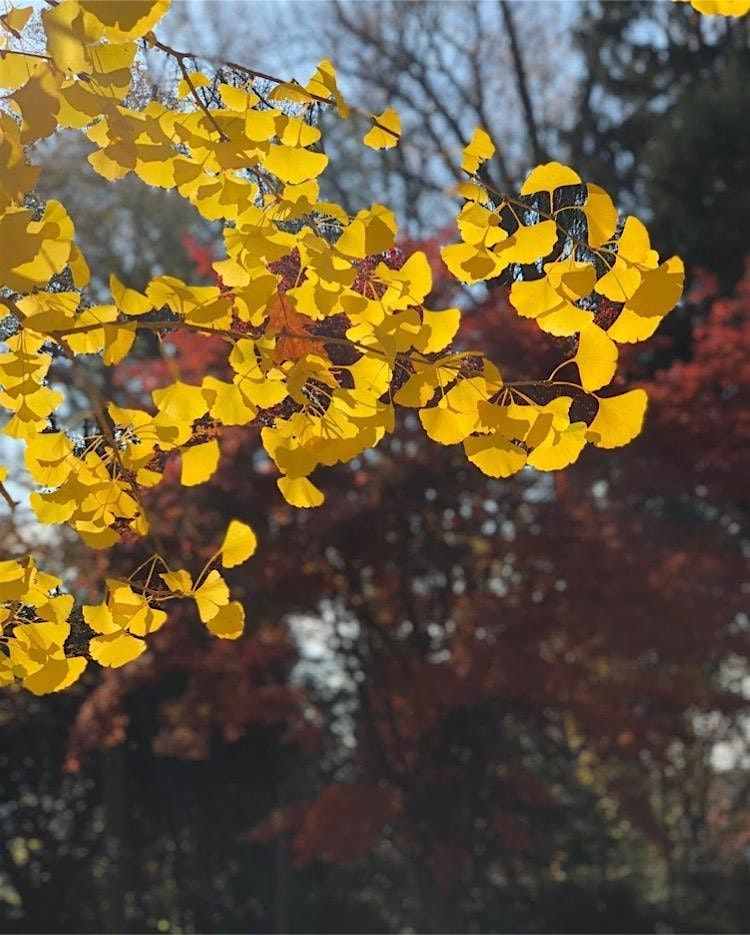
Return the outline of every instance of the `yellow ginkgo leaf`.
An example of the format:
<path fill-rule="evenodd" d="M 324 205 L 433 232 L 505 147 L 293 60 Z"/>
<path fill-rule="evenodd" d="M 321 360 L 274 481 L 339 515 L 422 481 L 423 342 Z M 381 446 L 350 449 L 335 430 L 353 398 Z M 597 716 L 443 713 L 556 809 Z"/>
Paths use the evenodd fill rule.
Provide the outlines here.
<path fill-rule="evenodd" d="M 585 446 L 587 438 L 586 424 L 582 422 L 576 422 L 561 431 L 553 430 L 549 432 L 543 442 L 538 445 L 528 456 L 527 463 L 538 470 L 546 471 L 559 470 L 575 462 Z"/>
<path fill-rule="evenodd" d="M 690 0 L 691 6 L 702 14 L 710 16 L 717 15 L 737 17 L 745 15 L 750 11 L 750 0 Z"/>
<path fill-rule="evenodd" d="M 244 425 L 252 421 L 257 412 L 256 408 L 245 396 L 238 385 L 231 383 L 227 383 L 210 376 L 204 378 L 203 383 L 204 396 L 208 404 L 211 415 L 225 425 Z"/>
<path fill-rule="evenodd" d="M 559 187 L 581 183 L 581 178 L 574 170 L 556 161 L 552 161 L 534 168 L 527 177 L 520 190 L 525 195 L 540 192 L 550 192 Z"/>
<path fill-rule="evenodd" d="M 188 571 L 184 570 L 179 570 L 172 572 L 162 573 L 160 576 L 172 593 L 189 594 L 193 589 L 193 584 L 192 577 Z"/>
<path fill-rule="evenodd" d="M 24 567 L 20 563 L 13 561 L 0 561 L 0 592 L 2 599 L 10 601 L 19 599 L 26 589 L 26 576 Z"/>
<path fill-rule="evenodd" d="M 373 117 L 374 125 L 365 135 L 363 139 L 364 144 L 374 149 L 387 149 L 396 146 L 399 141 L 401 130 L 400 117 L 394 108 L 388 108 L 380 114 Z"/>
<path fill-rule="evenodd" d="M 496 151 L 491 139 L 486 131 L 481 128 L 476 128 L 470 142 L 463 150 L 461 169 L 471 175 L 474 175 L 482 164 L 492 157 Z"/>
<path fill-rule="evenodd" d="M 483 247 L 465 243 L 449 244 L 441 248 L 441 256 L 445 264 L 454 277 L 465 283 L 474 283 L 495 277 L 507 266 L 507 262 L 502 261 L 496 254 Z"/>
<path fill-rule="evenodd" d="M 648 231 L 643 223 L 635 216 L 629 215 L 625 220 L 622 232 L 617 241 L 617 251 L 618 259 L 623 260 L 628 265 L 632 264 L 645 265 L 652 268 L 656 266 L 653 256 L 654 252 L 651 248 Z"/>
<path fill-rule="evenodd" d="M 512 237 L 498 244 L 493 251 L 504 261 L 525 264 L 532 263 L 547 256 L 558 239 L 558 232 L 556 223 L 551 220 L 545 220 L 537 224 L 519 227 Z"/>
<path fill-rule="evenodd" d="M 419 418 L 426 433 L 431 439 L 444 445 L 455 444 L 464 440 L 476 429 L 478 422 L 478 404 L 486 395 L 485 381 L 481 378 L 473 378 L 460 381 L 441 398 L 436 406 L 419 410 Z"/>
<path fill-rule="evenodd" d="M 181 483 L 185 486 L 193 486 L 206 482 L 215 472 L 218 466 L 220 455 L 219 443 L 215 438 L 210 441 L 183 449 L 181 454 L 182 460 Z"/>
<path fill-rule="evenodd" d="M 627 444 L 641 432 L 648 400 L 647 395 L 642 389 L 635 389 L 621 395 L 598 399 L 598 408 L 595 418 L 589 426 L 586 435 L 587 439 L 599 448 L 615 448 Z"/>
<path fill-rule="evenodd" d="M 272 144 L 267 155 L 263 159 L 263 163 L 266 169 L 285 182 L 298 183 L 317 177 L 325 168 L 328 162 L 328 158 L 325 154 L 290 146 Z"/>
<path fill-rule="evenodd" d="M 431 311 L 423 308 L 422 315 L 423 328 L 418 337 L 414 342 L 415 348 L 424 354 L 436 353 L 443 350 L 450 344 L 459 328 L 461 317 L 461 312 L 457 307 L 440 311 Z"/>
<path fill-rule="evenodd" d="M 335 245 L 337 251 L 347 256 L 359 259 L 386 251 L 393 245 L 397 229 L 395 216 L 391 210 L 382 205 L 374 204 L 370 208 L 359 212 L 353 220 L 344 230 Z"/>
<path fill-rule="evenodd" d="M 662 319 L 656 316 L 648 317 L 641 316 L 629 309 L 624 308 L 613 323 L 606 331 L 611 339 L 619 343 L 636 343 L 651 337 L 657 329 Z"/>
<path fill-rule="evenodd" d="M 190 80 L 186 77 L 181 79 L 178 83 L 178 97 L 184 98 L 191 94 L 193 90 L 210 85 L 211 81 L 209 77 L 200 72 L 189 72 L 188 76 Z"/>
<path fill-rule="evenodd" d="M 102 634 L 109 634 L 121 632 L 121 627 L 115 623 L 111 610 L 105 603 L 101 605 L 84 605 L 82 609 L 84 619 L 88 626 L 97 633 Z"/>
<path fill-rule="evenodd" d="M 581 331 L 576 355 L 574 359 L 577 364 L 583 389 L 590 392 L 601 388 L 609 383 L 615 374 L 618 357 L 617 347 L 604 331 L 596 325 L 592 323 Z"/>
<path fill-rule="evenodd" d="M 282 477 L 277 480 L 277 486 L 288 503 L 299 508 L 311 508 L 319 506 L 324 502 L 324 494 L 306 477 L 291 478 L 287 477 Z"/>
<path fill-rule="evenodd" d="M 243 634 L 245 619 L 245 612 L 242 604 L 237 601 L 232 601 L 226 605 L 221 607 L 218 611 L 206 624 L 208 631 L 220 638 L 233 640 L 238 638 Z"/>
<path fill-rule="evenodd" d="M 92 658 L 101 665 L 107 667 L 118 668 L 132 661 L 141 655 L 147 648 L 144 640 L 138 638 L 123 630 L 117 630 L 116 632 L 108 633 L 92 638 L 89 644 L 89 652 Z"/>
<path fill-rule="evenodd" d="M 464 449 L 468 459 L 485 474 L 493 478 L 508 477 L 517 472 L 525 465 L 527 458 L 527 452 L 521 447 L 513 443 L 498 433 L 488 436 L 484 435 L 467 438 L 464 442 Z"/>
<path fill-rule="evenodd" d="M 176 381 L 164 389 L 154 390 L 152 395 L 158 409 L 166 416 L 176 423 L 191 423 L 205 414 L 208 407 L 202 391 L 201 387 L 186 384 L 181 381 Z"/>
<path fill-rule="evenodd" d="M 144 295 L 124 285 L 114 273 L 111 273 L 109 281 L 110 289 L 116 305 L 123 312 L 128 315 L 135 316 L 143 315 L 151 310 L 153 306 L 152 302 Z"/>
<path fill-rule="evenodd" d="M 22 31 L 33 12 L 33 6 L 27 7 L 12 7 L 6 12 L 0 15 L 0 28 L 3 28 L 12 33 L 17 33 Z"/>
<path fill-rule="evenodd" d="M 67 344 L 75 354 L 91 354 L 101 352 L 105 345 L 105 333 L 103 327 L 97 329 L 96 325 L 114 322 L 118 316 L 118 309 L 113 305 L 91 307 L 82 311 L 75 319 L 74 326 L 82 330 L 80 334 L 70 334 L 67 338 Z"/>
<path fill-rule="evenodd" d="M 122 361 L 128 354 L 135 340 L 135 324 L 103 324 L 104 346 L 103 362 L 108 366 L 116 365 Z"/>
<path fill-rule="evenodd" d="M 581 209 L 586 216 L 588 227 L 588 241 L 591 246 L 598 247 L 609 241 L 612 237 L 616 229 L 618 217 L 618 212 L 609 194 L 603 188 L 591 183 L 587 183 L 587 199 L 585 204 Z"/>
<path fill-rule="evenodd" d="M 0 88 L 11 90 L 18 88 L 25 84 L 44 64 L 42 59 L 34 55 L 17 53 L 8 53 L 0 50 Z"/>
<path fill-rule="evenodd" d="M 69 265 L 75 288 L 82 289 L 90 283 L 90 270 L 86 260 L 82 253 L 75 244 L 72 244 L 69 261 Z"/>
<path fill-rule="evenodd" d="M 233 567 L 247 561 L 254 553 L 257 547 L 257 538 L 250 526 L 238 520 L 232 520 L 228 527 L 220 550 L 221 554 L 221 562 L 224 567 Z"/>
<path fill-rule="evenodd" d="M 73 658 L 57 658 L 51 659 L 37 671 L 25 677 L 22 684 L 28 690 L 37 695 L 42 695 L 63 690 L 79 679 L 87 665 L 87 660 L 81 656 Z"/>
<path fill-rule="evenodd" d="M 229 590 L 222 576 L 215 569 L 210 571 L 203 583 L 190 596 L 195 600 L 201 621 L 205 623 L 215 617 L 221 608 L 229 603 Z"/>
<path fill-rule="evenodd" d="M 79 0 L 79 4 L 98 24 L 107 38 L 115 42 L 129 39 L 137 39 L 149 32 L 167 11 L 171 0 Z"/>
<path fill-rule="evenodd" d="M 679 257 L 673 256 L 655 269 L 643 273 L 642 279 L 636 291 L 627 301 L 625 309 L 643 317 L 663 317 L 674 308 L 682 293 L 684 285 L 684 264 Z"/>
<path fill-rule="evenodd" d="M 459 443 L 468 437 L 476 428 L 477 418 L 475 413 L 449 408 L 451 407 L 439 405 L 419 411 L 419 419 L 427 435 L 434 441 L 447 445 Z"/>

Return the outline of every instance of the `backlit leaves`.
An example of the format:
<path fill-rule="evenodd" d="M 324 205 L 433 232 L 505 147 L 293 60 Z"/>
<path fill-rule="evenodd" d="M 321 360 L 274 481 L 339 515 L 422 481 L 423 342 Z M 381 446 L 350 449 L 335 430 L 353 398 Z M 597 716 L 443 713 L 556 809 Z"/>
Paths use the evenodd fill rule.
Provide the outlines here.
<path fill-rule="evenodd" d="M 0 403 L 7 414 L 1 432 L 23 442 L 32 511 L 42 525 L 65 524 L 96 550 L 151 536 L 147 494 L 167 474 L 188 489 L 208 482 L 218 469 L 225 434 L 253 426 L 277 476 L 278 501 L 305 510 L 325 502 L 316 471 L 357 458 L 394 430 L 397 406 L 413 409 L 426 434 L 440 445 L 462 444 L 468 462 L 491 477 L 505 478 L 525 468 L 559 470 L 574 462 L 588 442 L 604 449 L 628 443 L 641 429 L 647 401 L 641 389 L 612 394 L 619 344 L 645 340 L 680 299 L 685 274 L 679 257 L 660 260 L 641 221 L 620 217 L 607 192 L 556 161 L 532 169 L 518 193 L 501 193 L 491 181 L 495 143 L 477 128 L 462 155 L 457 242 L 442 248 L 443 260 L 455 278 L 465 284 L 507 282 L 513 308 L 567 348 L 554 372 L 545 378 L 509 383 L 483 354 L 460 345 L 460 309 L 431 308 L 432 268 L 424 252 L 400 250 L 396 215 L 384 204 L 365 205 L 354 214 L 320 197 L 320 175 L 329 169 L 316 113 L 326 107 L 345 120 L 352 110 L 340 93 L 333 64 L 324 59 L 306 84 L 273 79 L 232 65 L 199 71 L 197 59 L 164 45 L 152 32 L 169 7 L 168 0 L 64 0 L 40 11 L 44 45 L 24 45 L 31 8 L 11 8 L 0 15 L 0 87 L 8 94 L 0 118 L 0 318 L 5 336 L 0 353 Z M 125 580 L 108 579 L 99 600 L 77 609 L 56 578 L 38 571 L 31 559 L 0 561 L 0 684 L 19 682 L 35 693 L 61 690 L 81 676 L 89 659 L 115 669 L 139 658 L 177 600 L 216 637 L 235 640 L 244 632 L 245 612 L 219 569 L 237 569 L 257 551 L 255 532 L 237 519 L 200 546 L 206 562 L 154 553 Z M 91 296 L 87 262 L 76 245 L 73 224 L 62 203 L 29 198 L 40 171 L 29 162 L 32 145 L 60 127 L 81 131 L 95 147 L 88 158 L 95 171 L 113 183 L 133 173 L 142 183 L 174 192 L 222 230 L 226 256 L 215 263 L 216 283 L 196 286 L 165 273 L 138 289 L 101 270 L 112 297 Z M 139 409 L 120 406 L 101 390 L 98 374 L 117 367 L 148 339 L 164 349 L 168 373 Z M 171 96 L 140 102 L 128 92 L 143 44 L 174 60 L 180 76 Z M 219 365 L 197 383 L 185 382 L 168 350 L 171 338 L 184 330 L 219 344 Z M 401 121 L 392 107 L 368 118 L 365 146 L 391 149 L 401 138 Z M 88 403 L 84 427 L 61 406 L 65 397 L 51 383 L 61 360 Z"/>
<path fill-rule="evenodd" d="M 388 108 L 382 113 L 373 117 L 373 126 L 365 135 L 363 139 L 364 144 L 374 149 L 386 149 L 394 147 L 398 144 L 401 133 L 400 117 L 394 108 Z"/>
<path fill-rule="evenodd" d="M 233 519 L 228 528 L 220 550 L 222 565 L 227 568 L 236 566 L 245 562 L 253 555 L 257 547 L 257 539 L 252 529 L 247 524 Z"/>

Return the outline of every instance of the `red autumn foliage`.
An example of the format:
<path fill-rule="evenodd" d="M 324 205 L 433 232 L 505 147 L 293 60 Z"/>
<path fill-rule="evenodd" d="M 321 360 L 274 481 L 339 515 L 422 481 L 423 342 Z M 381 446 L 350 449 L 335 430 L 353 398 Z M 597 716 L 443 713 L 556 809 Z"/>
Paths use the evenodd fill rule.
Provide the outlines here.
<path fill-rule="evenodd" d="M 207 759 L 218 738 L 231 743 L 253 724 L 275 724 L 316 776 L 248 833 L 254 843 L 287 838 L 298 866 L 319 860 L 343 864 L 364 860 L 384 842 L 448 896 L 477 879 L 490 854 L 511 875 L 520 859 L 548 866 L 575 802 L 609 798 L 634 827 L 665 850 L 674 844 L 658 801 L 648 793 L 657 772 L 668 795 L 686 782 L 670 765 L 676 743 L 698 743 L 694 714 L 721 711 L 730 719 L 746 710 L 745 698 L 718 676 L 729 659 L 748 659 L 747 638 L 738 621 L 747 605 L 739 524 L 747 521 L 746 460 L 750 435 L 750 277 L 728 299 L 693 291 L 687 312 L 701 321 L 689 331 L 688 353 L 679 360 L 668 340 L 625 355 L 625 381 L 640 378 L 652 397 L 647 427 L 641 439 L 611 459 L 589 451 L 572 470 L 549 478 L 529 473 L 501 483 L 489 480 L 453 454 L 426 441 L 412 417 L 404 416 L 392 440 L 352 465 L 321 472 L 328 503 L 316 512 L 295 511 L 278 498 L 268 464 L 258 453 L 256 430 L 237 430 L 223 437 L 220 473 L 184 503 L 184 491 L 167 479 L 151 495 L 161 534 L 199 564 L 208 556 L 228 519 L 237 516 L 260 526 L 260 553 L 229 583 L 248 608 L 249 634 L 235 646 L 208 639 L 196 619 L 180 615 L 154 637 L 149 655 L 136 665 L 106 675 L 81 708 L 68 762 L 74 766 L 93 745 L 121 742 L 129 726 L 121 708 L 128 694 L 179 671 L 182 686 L 161 702 L 153 749 L 158 756 Z M 465 314 L 459 342 L 484 347 L 508 377 L 544 372 L 559 362 L 561 345 L 513 315 L 498 288 Z M 320 620 L 320 667 L 335 666 L 340 691 L 295 677 L 301 648 L 288 623 L 294 613 Z M 215 361 L 212 342 L 193 334 L 172 339 L 183 380 L 198 380 Z M 165 362 L 149 359 L 125 376 L 122 392 L 145 394 L 163 379 Z M 735 829 L 702 816 L 704 834 L 735 835 Z M 441 301 L 449 290 L 430 245 Z"/>

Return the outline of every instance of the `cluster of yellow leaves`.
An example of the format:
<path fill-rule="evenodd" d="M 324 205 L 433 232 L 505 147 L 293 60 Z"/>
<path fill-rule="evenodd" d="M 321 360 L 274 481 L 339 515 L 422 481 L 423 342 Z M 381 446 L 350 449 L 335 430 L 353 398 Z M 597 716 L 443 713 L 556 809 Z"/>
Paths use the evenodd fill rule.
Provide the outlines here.
<path fill-rule="evenodd" d="M 214 636 L 234 640 L 243 633 L 245 615 L 243 606 L 238 601 L 230 601 L 229 589 L 220 572 L 209 566 L 219 563 L 225 568 L 235 567 L 248 560 L 257 547 L 256 537 L 249 525 L 233 519 L 220 547 L 207 563 L 195 583 L 187 570 L 165 571 L 160 574 L 162 586 L 152 585 L 153 573 L 161 558 L 156 556 L 148 562 L 150 572 L 145 584 L 139 585 L 130 580 L 106 579 L 107 598 L 101 605 L 83 605 L 77 627 L 79 634 L 78 643 L 87 636 L 87 656 L 66 652 L 66 644 L 71 638 L 71 620 L 76 619 L 73 596 L 60 592 L 61 579 L 37 569 L 32 559 L 0 561 L 0 687 L 20 680 L 23 686 L 38 695 L 65 689 L 83 674 L 89 657 L 104 667 L 120 667 L 136 659 L 146 650 L 145 638 L 162 627 L 168 615 L 160 606 L 171 600 L 189 598 L 195 602 L 200 619 Z"/>
<path fill-rule="evenodd" d="M 63 689 L 78 679 L 86 667 L 87 661 L 83 656 L 67 656 L 64 648 L 71 630 L 68 618 L 73 608 L 74 600 L 72 596 L 59 593 L 60 579 L 38 570 L 31 558 L 24 561 L 0 561 L 0 634 L 0 685 L 8 685 L 20 679 L 24 687 L 36 694 L 42 694 Z"/>
<path fill-rule="evenodd" d="M 552 471 L 574 462 L 587 442 L 609 449 L 626 443 L 639 432 L 647 400 L 642 390 L 594 396 L 615 376 L 618 343 L 646 339 L 679 299 L 683 269 L 677 257 L 660 264 L 643 225 L 632 216 L 621 222 L 607 193 L 555 162 L 533 170 L 518 196 L 499 195 L 485 180 L 495 146 L 480 129 L 464 152 L 458 243 L 443 249 L 445 263 L 466 284 L 508 275 L 514 308 L 549 334 L 577 340 L 574 355 L 562 363 L 569 379 L 505 383 L 498 369 L 480 353 L 451 348 L 461 320 L 458 309 L 432 310 L 426 305 L 432 288 L 432 271 L 422 251 L 403 257 L 394 250 L 398 227 L 392 210 L 376 203 L 352 216 L 337 204 L 321 199 L 318 178 L 327 166 L 313 109 L 327 104 L 345 119 L 352 110 L 341 96 L 332 64 L 323 60 L 307 84 L 282 81 L 233 65 L 211 74 L 187 67 L 192 57 L 162 44 L 151 31 L 168 8 L 168 0 L 65 0 L 40 12 L 45 51 L 18 49 L 33 11 L 14 7 L 0 19 L 6 37 L 0 51 L 0 87 L 10 90 L 0 120 L 0 239 L 0 323 L 7 351 L 0 355 L 0 401 L 10 415 L 2 431 L 25 442 L 25 467 L 36 485 L 29 504 L 42 524 L 66 523 L 95 549 L 150 532 L 144 498 L 172 459 L 179 458 L 182 486 L 206 483 L 220 466 L 222 433 L 226 426 L 262 425 L 261 442 L 279 472 L 278 487 L 288 504 L 319 507 L 324 495 L 309 477 L 318 467 L 346 462 L 379 443 L 394 427 L 396 406 L 415 408 L 427 434 L 441 444 L 463 444 L 468 459 L 487 475 L 504 478 L 525 466 Z M 166 274 L 155 278 L 141 291 L 110 276 L 111 301 L 94 305 L 86 292 L 89 273 L 64 207 L 53 200 L 41 208 L 31 195 L 39 172 L 27 160 L 31 145 L 61 127 L 79 129 L 95 145 L 88 162 L 110 181 L 134 173 L 143 183 L 178 192 L 207 220 L 222 222 L 226 257 L 214 264 L 219 284 L 197 287 Z M 244 613 L 215 564 L 230 568 L 248 559 L 257 546 L 251 529 L 235 520 L 221 547 L 196 577 L 157 554 L 127 580 L 108 579 L 103 603 L 84 606 L 79 624 L 88 639 L 88 656 L 105 666 L 122 666 L 144 652 L 147 636 L 165 624 L 167 602 L 188 599 L 211 634 L 232 640 L 243 630 Z M 66 655 L 72 597 L 36 599 L 27 565 L 8 562 L 7 580 L 0 575 L 0 603 L 5 609 L 0 656 L 8 682 L 18 677 L 33 690 L 63 688 L 82 673 L 86 659 Z M 225 367 L 192 385 L 179 378 L 152 392 L 151 406 L 127 409 L 100 395 L 92 363 L 113 368 L 127 357 L 140 331 L 164 338 L 180 329 L 220 338 L 226 345 Z M 173 97 L 136 106 L 129 95 L 139 42 L 173 59 L 181 75 Z M 48 384 L 57 357 L 64 357 L 90 402 L 94 432 L 77 434 L 69 417 L 63 430 L 54 416 L 64 397 Z M 379 150 L 399 143 L 400 117 L 390 108 L 371 119 L 364 143 Z"/>
<path fill-rule="evenodd" d="M 485 364 L 484 374 L 460 381 L 444 392 L 436 408 L 419 412 L 428 435 L 443 444 L 463 441 L 468 458 L 491 476 L 507 476 L 527 464 L 541 470 L 557 470 L 576 460 L 587 441 L 606 449 L 626 444 L 640 432 L 647 401 L 642 389 L 618 395 L 596 395 L 615 375 L 618 357 L 617 344 L 638 342 L 651 336 L 682 295 L 685 268 L 677 256 L 660 263 L 644 225 L 632 215 L 621 220 L 609 195 L 597 185 L 583 182 L 575 170 L 554 161 L 537 167 L 527 177 L 518 197 L 502 194 L 482 182 L 480 171 L 495 149 L 487 134 L 479 129 L 464 153 L 463 168 L 471 179 L 458 187 L 465 200 L 457 219 L 461 242 L 443 248 L 442 256 L 450 271 L 462 282 L 473 283 L 506 275 L 510 281 L 510 303 L 520 316 L 534 320 L 541 330 L 555 337 L 576 338 L 575 353 L 555 369 L 576 365 L 553 399 L 543 404 L 534 400 L 539 383 L 507 385 Z M 584 398 L 589 400 L 595 417 L 571 421 L 571 411 L 581 412 Z M 419 370 L 400 392 L 402 396 L 423 379 Z"/>

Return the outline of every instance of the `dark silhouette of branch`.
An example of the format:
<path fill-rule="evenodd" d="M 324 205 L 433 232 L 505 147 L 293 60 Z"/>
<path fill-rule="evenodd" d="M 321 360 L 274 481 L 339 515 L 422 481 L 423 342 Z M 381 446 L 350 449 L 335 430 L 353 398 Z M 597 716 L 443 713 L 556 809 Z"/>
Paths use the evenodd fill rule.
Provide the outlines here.
<path fill-rule="evenodd" d="M 536 164 L 544 161 L 543 151 L 539 141 L 537 126 L 527 81 L 526 71 L 518 41 L 512 13 L 508 0 L 499 0 L 500 7 L 507 32 L 514 63 L 518 91 L 526 119 L 533 159 Z"/>

